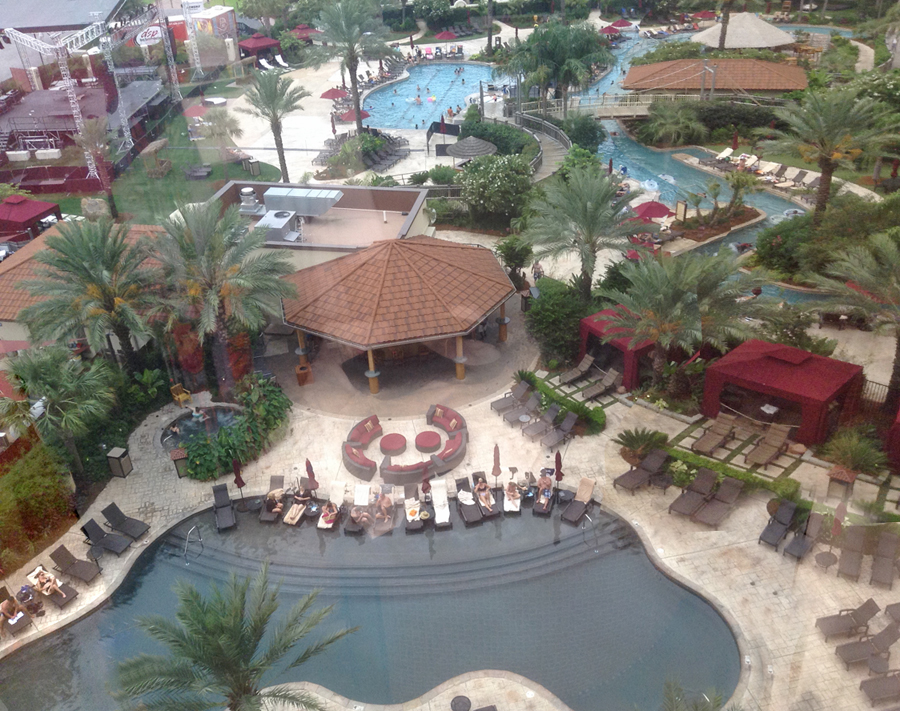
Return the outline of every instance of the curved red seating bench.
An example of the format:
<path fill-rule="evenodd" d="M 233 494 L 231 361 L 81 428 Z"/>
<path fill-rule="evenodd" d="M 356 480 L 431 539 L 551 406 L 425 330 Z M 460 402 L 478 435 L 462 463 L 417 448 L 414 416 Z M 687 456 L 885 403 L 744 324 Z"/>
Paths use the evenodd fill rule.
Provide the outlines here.
<path fill-rule="evenodd" d="M 432 465 L 431 461 L 423 461 L 408 465 L 391 465 L 391 456 L 385 456 L 380 467 L 380 473 L 386 484 L 397 485 L 417 484 L 422 481 L 425 475 L 429 473 Z"/>
<path fill-rule="evenodd" d="M 379 422 L 377 415 L 372 415 L 357 423 L 351 430 L 346 441 L 356 446 L 364 448 L 374 439 L 382 435 L 382 428 Z"/>
<path fill-rule="evenodd" d="M 434 404 L 429 409 L 426 416 L 426 420 L 428 424 L 438 427 L 450 434 L 466 429 L 466 423 L 463 417 L 453 410 L 445 406 L 438 404 Z"/>
<path fill-rule="evenodd" d="M 360 448 L 356 446 L 356 442 L 345 442 L 342 446 L 342 459 L 345 466 L 348 470 L 356 476 L 365 480 L 371 480 L 377 469 L 376 463 L 365 456 Z"/>
<path fill-rule="evenodd" d="M 445 443 L 444 447 L 440 453 L 431 455 L 432 470 L 435 476 L 445 473 L 451 470 L 460 463 L 466 454 L 467 434 L 467 430 L 460 430 L 451 436 Z"/>

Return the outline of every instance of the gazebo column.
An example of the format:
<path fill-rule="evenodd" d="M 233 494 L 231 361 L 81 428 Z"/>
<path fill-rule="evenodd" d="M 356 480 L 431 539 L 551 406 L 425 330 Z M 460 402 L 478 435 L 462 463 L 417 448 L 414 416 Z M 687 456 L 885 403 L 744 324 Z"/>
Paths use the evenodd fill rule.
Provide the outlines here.
<path fill-rule="evenodd" d="M 505 316 L 505 302 L 500 305 L 500 315 L 496 320 L 499 325 L 499 334 L 498 338 L 499 342 L 506 342 L 507 338 L 507 325 L 511 320 Z"/>
<path fill-rule="evenodd" d="M 464 355 L 463 346 L 463 336 L 456 336 L 456 350 L 457 354 L 453 361 L 456 363 L 456 378 L 462 381 L 465 377 L 465 364 L 467 360 Z"/>
<path fill-rule="evenodd" d="M 369 370 L 365 372 L 365 376 L 369 379 L 370 394 L 377 394 L 379 391 L 378 375 L 379 377 L 380 372 L 375 370 L 374 356 L 372 349 L 368 349 L 367 352 Z"/>
<path fill-rule="evenodd" d="M 309 351 L 305 336 L 305 332 L 301 330 L 297 330 L 297 335 L 298 347 L 295 351 L 299 358 L 299 366 L 307 366 L 309 363 L 308 355 Z"/>

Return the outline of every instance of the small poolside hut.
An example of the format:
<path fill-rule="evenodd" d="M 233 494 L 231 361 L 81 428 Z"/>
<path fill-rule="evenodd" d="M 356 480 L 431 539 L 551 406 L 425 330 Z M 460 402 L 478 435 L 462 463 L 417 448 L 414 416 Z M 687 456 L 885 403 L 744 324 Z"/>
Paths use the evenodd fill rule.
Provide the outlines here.
<path fill-rule="evenodd" d="M 506 341 L 505 302 L 515 294 L 515 289 L 492 251 L 479 245 L 461 244 L 420 236 L 411 239 L 385 240 L 352 254 L 301 270 L 284 278 L 296 286 L 297 298 L 283 301 L 284 323 L 297 329 L 301 355 L 300 368 L 307 367 L 305 333 L 311 333 L 367 352 L 369 388 L 373 394 L 378 392 L 378 372 L 375 367 L 375 350 L 385 351 L 423 342 L 456 339 L 456 377 L 461 380 L 465 377 L 464 338 L 499 307 L 500 341 Z"/>
<path fill-rule="evenodd" d="M 581 344 L 578 359 L 581 360 L 587 352 L 595 357 L 595 362 L 601 369 L 606 370 L 611 367 L 620 369 L 623 374 L 623 386 L 627 390 L 631 390 L 639 386 L 640 382 L 642 359 L 646 360 L 653 348 L 653 343 L 649 341 L 644 342 L 632 347 L 630 338 L 623 329 L 614 326 L 612 320 L 616 315 L 615 309 L 606 309 L 580 320 L 580 334 Z M 617 332 L 623 332 L 622 336 L 604 344 L 602 339 Z"/>
<path fill-rule="evenodd" d="M 266 37 L 259 33 L 255 33 L 249 38 L 238 43 L 239 48 L 249 55 L 257 58 L 261 52 L 267 53 L 273 50 L 280 54 L 281 50 L 280 42 L 273 38 Z"/>
<path fill-rule="evenodd" d="M 58 204 L 50 202 L 31 199 L 20 195 L 10 195 L 0 202 L 0 235 L 3 239 L 16 241 L 23 240 L 30 241 L 41 233 L 39 222 L 50 215 L 55 215 L 59 221 L 63 218 Z"/>
<path fill-rule="evenodd" d="M 725 49 L 769 48 L 782 47 L 795 43 L 794 37 L 787 32 L 763 20 L 753 13 L 743 12 L 730 15 L 725 41 Z M 691 41 L 703 44 L 708 47 L 717 48 L 722 29 L 721 22 L 692 36 Z"/>
<path fill-rule="evenodd" d="M 453 144 L 447 146 L 446 153 L 454 158 L 454 165 L 456 165 L 456 160 L 467 161 L 480 156 L 493 155 L 497 152 L 497 147 L 491 143 L 473 136 L 469 136 L 460 140 Z"/>
<path fill-rule="evenodd" d="M 723 394 L 731 398 L 731 408 L 750 418 L 764 422 L 779 422 L 796 425 L 799 415 L 799 424 L 790 439 L 809 445 L 825 441 L 840 419 L 851 416 L 855 411 L 864 380 L 862 366 L 813 354 L 800 349 L 758 340 L 748 340 L 706 369 L 702 412 L 706 417 L 716 417 L 722 406 Z"/>

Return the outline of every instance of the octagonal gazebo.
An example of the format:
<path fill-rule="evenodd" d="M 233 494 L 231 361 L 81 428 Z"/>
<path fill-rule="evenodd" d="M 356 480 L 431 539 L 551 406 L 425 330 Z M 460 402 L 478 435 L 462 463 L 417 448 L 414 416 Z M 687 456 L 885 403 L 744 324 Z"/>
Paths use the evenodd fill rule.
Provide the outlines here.
<path fill-rule="evenodd" d="M 462 339 L 499 307 L 500 341 L 506 341 L 505 303 L 516 291 L 501 265 L 489 249 L 476 245 L 459 244 L 422 236 L 409 239 L 381 241 L 356 253 L 304 269 L 284 278 L 297 286 L 297 298 L 283 301 L 284 323 L 298 330 L 301 366 L 307 365 L 305 334 L 311 333 L 367 352 L 369 369 L 366 373 L 371 393 L 378 393 L 378 373 L 375 369 L 374 350 L 452 338 L 456 338 L 456 378 L 465 379 L 465 359 Z"/>

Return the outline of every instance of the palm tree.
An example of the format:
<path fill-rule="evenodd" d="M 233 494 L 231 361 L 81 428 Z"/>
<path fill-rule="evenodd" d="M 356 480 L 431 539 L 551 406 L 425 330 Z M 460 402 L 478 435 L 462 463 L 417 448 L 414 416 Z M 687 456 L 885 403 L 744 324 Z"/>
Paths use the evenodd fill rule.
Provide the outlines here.
<path fill-rule="evenodd" d="M 85 119 L 82 131 L 73 135 L 73 140 L 79 148 L 88 153 L 94 161 L 103 190 L 106 194 L 111 216 L 114 220 L 118 219 L 119 215 L 113 194 L 112 180 L 107 169 L 107 159 L 109 154 L 107 122 L 105 118 Z"/>
<path fill-rule="evenodd" d="M 85 221 L 59 224 L 59 235 L 47 235 L 45 249 L 35 254 L 34 260 L 42 266 L 35 271 L 35 279 L 20 282 L 17 286 L 42 299 L 19 312 L 18 320 L 26 323 L 34 340 L 39 341 L 74 338 L 84 333 L 92 349 L 99 351 L 105 349 L 107 332 L 112 331 L 119 342 L 127 372 L 131 375 L 137 367 L 132 334 L 143 335 L 148 331 L 142 313 L 151 307 L 153 279 L 149 270 L 144 266 L 148 255 L 143 245 L 129 243 L 127 225 L 117 225 L 107 218 L 95 223 Z"/>
<path fill-rule="evenodd" d="M 732 195 L 725 212 L 726 219 L 732 217 L 736 210 L 744 204 L 743 200 L 745 195 L 759 192 L 762 188 L 760 181 L 754 174 L 740 171 L 735 171 L 726 175 L 726 181 L 731 189 Z"/>
<path fill-rule="evenodd" d="M 327 5 L 320 15 L 317 24 L 322 33 L 319 38 L 322 42 L 321 46 L 317 45 L 309 52 L 307 64 L 318 67 L 330 59 L 339 58 L 342 66 L 349 74 L 357 131 L 361 133 L 363 129 L 358 79 L 359 64 L 367 59 L 380 59 L 390 56 L 392 51 L 385 42 L 387 31 L 384 25 L 374 16 L 372 5 L 365 0 L 342 0 L 339 2 Z"/>
<path fill-rule="evenodd" d="M 234 711 L 248 711 L 269 708 L 274 703 L 300 709 L 322 709 L 315 696 L 280 685 L 265 689 L 263 678 L 285 659 L 288 670 L 299 667 L 354 631 L 346 629 L 331 633 L 301 650 L 299 646 L 332 611 L 333 606 L 314 609 L 317 593 L 305 596 L 276 624 L 265 646 L 263 640 L 279 606 L 279 585 L 271 588 L 268 579 L 268 562 L 254 578 L 238 579 L 234 573 L 224 586 L 213 585 L 206 597 L 191 584 L 181 581 L 176 584 L 178 603 L 174 621 L 165 615 L 139 619 L 138 624 L 151 638 L 168 649 L 168 655 L 143 654 L 118 664 L 118 697 L 132 709 L 157 709 L 161 711 L 224 708 Z"/>
<path fill-rule="evenodd" d="M 886 145 L 895 141 L 900 127 L 900 117 L 886 106 L 871 98 L 860 96 L 855 90 L 845 89 L 807 93 L 802 102 L 774 109 L 776 119 L 787 126 L 783 129 L 766 128 L 762 133 L 775 136 L 773 140 L 761 142 L 761 147 L 768 151 L 779 153 L 787 152 L 798 156 L 807 162 L 816 163 L 821 173 L 813 219 L 813 226 L 819 226 L 828 203 L 834 171 L 861 156 L 876 157 Z"/>
<path fill-rule="evenodd" d="M 186 313 L 197 318 L 200 341 L 212 335 L 214 361 L 219 387 L 225 398 L 231 393 L 234 383 L 227 356 L 228 324 L 231 320 L 245 328 L 257 328 L 263 325 L 268 317 L 280 314 L 280 299 L 292 296 L 295 288 L 280 278 L 295 271 L 292 264 L 281 252 L 261 249 L 266 241 L 263 232 L 249 231 L 235 204 L 220 215 L 221 205 L 213 201 L 201 204 L 180 204 L 177 215 L 162 222 L 165 232 L 156 240 L 154 257 L 161 263 L 176 301 L 180 303 Z"/>
<path fill-rule="evenodd" d="M 708 134 L 708 129 L 699 119 L 692 105 L 657 102 L 651 106 L 648 118 L 640 127 L 641 138 L 647 142 L 655 144 L 663 143 L 675 146 L 705 139 Z"/>
<path fill-rule="evenodd" d="M 290 182 L 285 158 L 282 134 L 284 118 L 290 113 L 303 109 L 299 101 L 311 95 L 301 86 L 293 86 L 293 81 L 273 72 L 260 73 L 254 72 L 254 86 L 244 94 L 246 101 L 250 104 L 250 108 L 238 108 L 239 111 L 267 121 L 273 134 L 280 165 L 283 183 Z"/>
<path fill-rule="evenodd" d="M 817 306 L 832 311 L 836 308 L 861 311 L 884 330 L 892 334 L 896 339 L 894 360 L 888 388 L 887 411 L 896 412 L 900 393 L 900 251 L 898 230 L 895 228 L 889 232 L 870 236 L 864 243 L 850 247 L 837 253 L 826 269 L 826 275 L 806 275 L 803 280 L 810 282 L 833 297 L 829 302 Z"/>
<path fill-rule="evenodd" d="M 25 401 L 16 401 L 10 398 L 0 398 L 0 421 L 6 426 L 13 425 L 22 433 L 33 424 L 43 438 L 58 437 L 69 454 L 76 472 L 83 473 L 83 466 L 74 438 L 84 435 L 92 422 L 105 417 L 116 403 L 112 381 L 113 372 L 105 360 L 99 359 L 90 364 L 73 358 L 64 346 L 56 345 L 25 351 L 9 361 L 7 368 L 15 385 L 31 402 L 43 401 L 43 415 L 35 419 L 33 410 L 28 408 Z"/>
<path fill-rule="evenodd" d="M 215 141 L 218 145 L 223 166 L 224 179 L 228 181 L 228 167 L 227 140 L 242 137 L 243 133 L 237 118 L 225 108 L 216 107 L 211 109 L 205 114 L 203 132 L 207 137 Z"/>
<path fill-rule="evenodd" d="M 492 57 L 494 52 L 493 43 L 494 4 L 494 0 L 487 0 L 487 37 L 486 54 L 488 57 Z"/>
<path fill-rule="evenodd" d="M 654 387 L 662 384 L 669 351 L 678 347 L 691 354 L 704 342 L 721 349 L 730 341 L 746 339 L 754 334 L 753 327 L 744 317 L 750 315 L 764 317 L 772 305 L 766 300 L 744 300 L 753 290 L 764 283 L 765 274 L 741 274 L 734 259 L 725 253 L 715 256 L 708 256 L 692 253 L 675 258 L 663 256 L 624 263 L 620 272 L 630 285 L 628 289 L 600 290 L 599 295 L 614 302 L 616 314 L 611 320 L 618 338 L 624 333 L 630 334 L 632 345 L 648 341 L 654 344 L 652 361 Z"/>
<path fill-rule="evenodd" d="M 568 181 L 556 177 L 546 185 L 545 196 L 531 205 L 531 214 L 523 238 L 535 247 L 535 259 L 555 257 L 574 252 L 579 256 L 581 263 L 580 285 L 582 298 L 589 302 L 597 256 L 601 250 L 623 248 L 627 243 L 627 237 L 647 229 L 642 223 L 628 220 L 633 216 L 628 210 L 628 203 L 641 193 L 632 193 L 617 198 L 618 182 L 610 179 L 600 168 L 574 168 L 568 175 Z"/>

